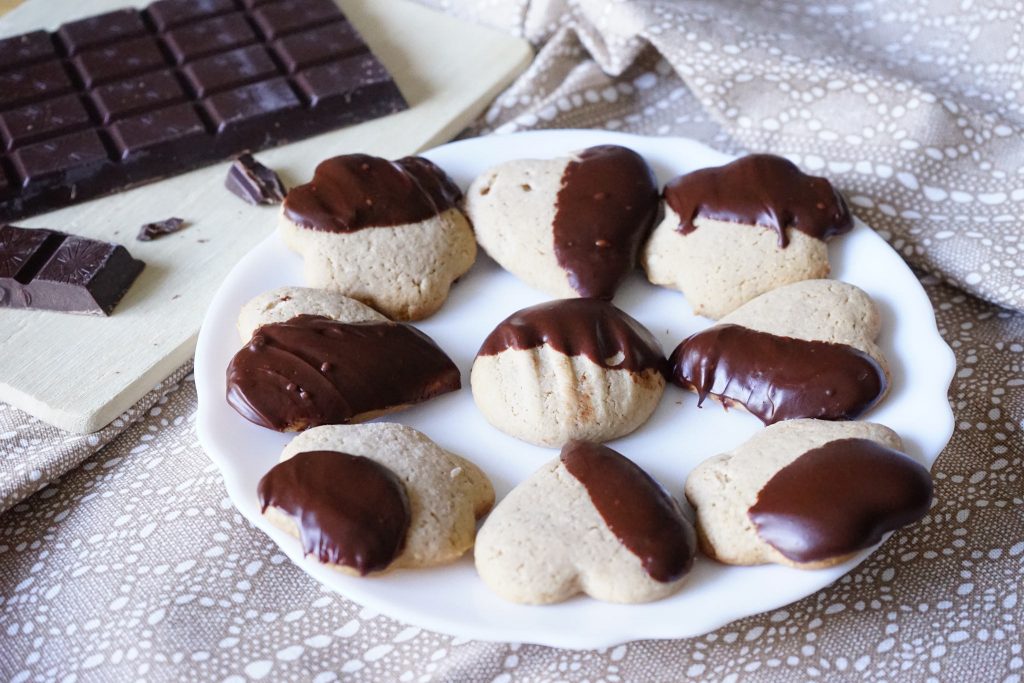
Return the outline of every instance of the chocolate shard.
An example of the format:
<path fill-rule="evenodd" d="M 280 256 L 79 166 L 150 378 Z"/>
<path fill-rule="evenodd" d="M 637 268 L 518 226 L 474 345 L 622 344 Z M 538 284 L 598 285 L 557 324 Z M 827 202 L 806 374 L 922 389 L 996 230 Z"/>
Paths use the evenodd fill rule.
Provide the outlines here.
<path fill-rule="evenodd" d="M 144 9 L 123 9 L 65 24 L 54 33 L 39 31 L 0 40 L 0 224 L 227 160 L 245 152 L 255 152 L 405 109 L 407 105 L 394 80 L 332 0 L 158 0 Z"/>
<path fill-rule="evenodd" d="M 177 232 L 188 226 L 182 218 L 173 217 L 165 220 L 146 224 L 141 227 L 137 237 L 138 241 L 151 241 L 160 237 Z"/>
<path fill-rule="evenodd" d="M 255 205 L 264 205 L 279 204 L 284 201 L 287 190 L 275 171 L 257 161 L 251 154 L 246 153 L 236 158 L 229 169 L 225 184 L 228 190 L 248 203 Z"/>
<path fill-rule="evenodd" d="M 109 315 L 145 266 L 143 262 L 133 258 L 123 246 L 45 229 L 30 229 L 4 224 L 0 229 L 0 307 L 24 309 L 34 309 L 102 315 Z"/>

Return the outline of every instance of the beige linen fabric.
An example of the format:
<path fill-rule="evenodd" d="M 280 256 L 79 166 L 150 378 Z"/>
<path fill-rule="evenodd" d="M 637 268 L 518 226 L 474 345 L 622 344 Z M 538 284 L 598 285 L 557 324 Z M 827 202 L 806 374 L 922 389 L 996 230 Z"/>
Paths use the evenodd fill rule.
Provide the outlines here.
<path fill-rule="evenodd" d="M 636 642 L 605 650 L 577 652 L 459 640 L 400 624 L 325 592 L 290 563 L 230 506 L 217 471 L 196 443 L 192 419 L 196 406 L 195 389 L 183 368 L 107 429 L 89 437 L 67 436 L 0 405 L 0 507 L 11 508 L 0 517 L 0 680 L 590 681 L 985 680 L 1019 682 L 1024 672 L 1022 645 L 1024 552 L 1024 313 L 1021 217 L 1024 213 L 1023 10 L 1018 3 L 989 0 L 865 0 L 829 3 L 720 0 L 446 1 L 434 5 L 526 35 L 538 46 L 538 58 L 516 84 L 496 101 L 472 132 L 548 127 L 600 127 L 648 134 L 691 136 L 728 151 L 767 150 L 789 155 L 806 169 L 830 176 L 851 199 L 855 212 L 884 235 L 921 273 L 944 336 L 956 352 L 959 370 L 950 391 L 958 426 L 935 468 L 936 506 L 921 523 L 896 534 L 863 565 L 831 587 L 781 610 L 740 620 L 704 637 L 678 641 Z"/>

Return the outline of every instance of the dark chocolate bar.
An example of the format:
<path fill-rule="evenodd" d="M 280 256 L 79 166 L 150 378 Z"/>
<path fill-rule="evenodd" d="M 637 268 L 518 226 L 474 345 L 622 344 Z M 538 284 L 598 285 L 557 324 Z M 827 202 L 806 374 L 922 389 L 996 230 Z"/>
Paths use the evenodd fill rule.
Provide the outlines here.
<path fill-rule="evenodd" d="M 145 263 L 132 257 L 123 246 L 45 229 L 31 229 L 2 224 L 0 228 L 0 308 L 41 309 L 67 312 L 109 315 L 142 270 Z"/>
<path fill-rule="evenodd" d="M 208 164 L 399 111 L 408 107 L 392 78 L 332 0 L 158 0 L 143 10 L 124 9 L 65 24 L 52 34 L 42 30 L 0 41 L 0 224 L 183 172 Z"/>

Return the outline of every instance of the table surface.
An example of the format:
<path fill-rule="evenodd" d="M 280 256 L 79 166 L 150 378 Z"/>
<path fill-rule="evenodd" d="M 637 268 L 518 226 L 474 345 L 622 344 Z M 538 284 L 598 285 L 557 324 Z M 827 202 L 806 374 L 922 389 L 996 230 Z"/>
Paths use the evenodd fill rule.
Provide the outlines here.
<path fill-rule="evenodd" d="M 0 0 L 0 15 L 4 14 L 20 4 L 21 0 Z"/>

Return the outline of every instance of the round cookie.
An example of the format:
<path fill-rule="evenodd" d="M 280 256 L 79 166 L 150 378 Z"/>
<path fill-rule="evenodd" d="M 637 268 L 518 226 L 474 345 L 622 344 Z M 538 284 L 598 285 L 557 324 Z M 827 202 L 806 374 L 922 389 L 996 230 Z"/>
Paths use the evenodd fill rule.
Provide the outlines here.
<path fill-rule="evenodd" d="M 671 378 L 676 385 L 697 392 L 701 402 L 709 395 L 729 406 L 740 406 L 768 424 L 792 418 L 855 419 L 882 400 L 890 388 L 890 375 L 887 361 L 875 341 L 882 325 L 876 305 L 865 292 L 850 284 L 832 280 L 807 280 L 772 290 L 741 306 L 716 324 L 684 340 L 670 356 Z"/>
<path fill-rule="evenodd" d="M 486 585 L 508 601 L 531 604 L 557 603 L 581 592 L 600 600 L 621 603 L 638 603 L 660 599 L 677 591 L 693 563 L 696 541 L 692 524 L 682 514 L 677 504 L 648 474 L 622 455 L 602 445 L 578 441 L 567 444 L 559 457 L 545 465 L 503 498 L 481 528 L 474 553 L 477 570 Z"/>
<path fill-rule="evenodd" d="M 663 351 L 649 330 L 610 303 L 594 299 L 564 299 L 522 309 L 499 324 L 484 341 L 471 369 L 471 384 L 474 401 L 486 419 L 499 430 L 536 445 L 559 447 L 573 439 L 603 442 L 630 433 L 644 423 L 654 411 L 665 387 Z"/>
<path fill-rule="evenodd" d="M 664 188 L 665 214 L 643 249 L 642 263 L 650 282 L 682 291 L 695 314 L 718 319 L 765 292 L 792 282 L 825 277 L 830 269 L 826 240 L 852 229 L 852 217 L 843 198 L 826 179 L 803 174 L 794 164 L 780 157 L 762 154 L 746 156 L 722 167 L 699 170 L 672 180 Z"/>
<path fill-rule="evenodd" d="M 260 481 L 259 491 L 264 514 L 276 526 L 301 539 L 305 553 L 347 574 L 364 574 L 402 568 L 427 567 L 450 563 L 465 553 L 474 543 L 476 524 L 494 505 L 494 491 L 488 478 L 475 464 L 436 445 L 428 437 L 409 427 L 391 423 L 376 423 L 364 425 L 317 427 L 297 436 L 283 450 L 280 463 Z M 287 465 L 295 457 L 294 468 Z"/>
<path fill-rule="evenodd" d="M 799 418 L 768 427 L 734 450 L 708 459 L 691 472 L 685 486 L 686 496 L 697 512 L 697 528 L 701 549 L 711 557 L 726 564 L 747 565 L 776 563 L 807 570 L 836 565 L 880 541 L 884 534 L 921 518 L 929 508 L 933 488 L 927 469 L 899 451 L 903 446 L 898 435 L 885 426 L 863 422 L 831 422 Z"/>
<path fill-rule="evenodd" d="M 237 328 L 243 342 L 248 342 L 255 330 L 265 324 L 286 322 L 299 315 L 315 315 L 346 323 L 386 321 L 386 317 L 368 306 L 338 293 L 326 290 L 302 287 L 286 286 L 262 293 L 249 301 L 241 309 L 237 323 Z"/>
<path fill-rule="evenodd" d="M 658 209 L 658 192 L 654 174 L 640 155 L 622 146 L 607 145 L 588 148 L 570 156 L 546 160 L 515 160 L 490 168 L 473 181 L 465 196 L 465 208 L 473 223 L 479 243 L 496 262 L 528 284 L 557 297 L 593 297 L 611 300 L 617 287 L 637 265 L 640 248 L 652 228 Z"/>
<path fill-rule="evenodd" d="M 311 182 L 290 190 L 282 206 L 279 231 L 287 246 L 303 256 L 306 285 L 335 291 L 369 305 L 395 320 L 419 320 L 436 312 L 446 300 L 451 284 L 471 267 L 476 257 L 476 243 L 470 224 L 457 206 L 462 194 L 445 172 L 429 161 L 419 157 L 408 157 L 393 162 L 360 153 L 330 158 L 318 165 Z"/>

